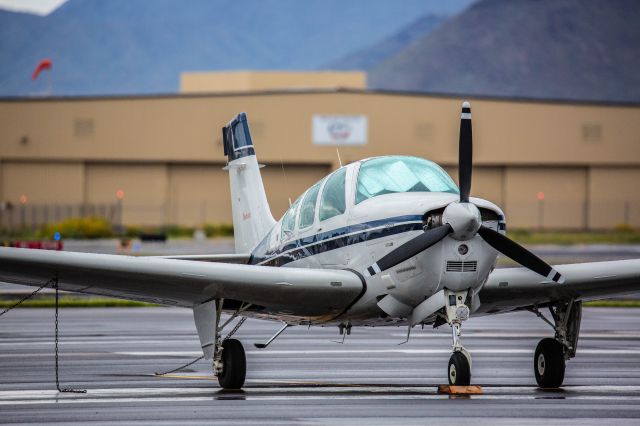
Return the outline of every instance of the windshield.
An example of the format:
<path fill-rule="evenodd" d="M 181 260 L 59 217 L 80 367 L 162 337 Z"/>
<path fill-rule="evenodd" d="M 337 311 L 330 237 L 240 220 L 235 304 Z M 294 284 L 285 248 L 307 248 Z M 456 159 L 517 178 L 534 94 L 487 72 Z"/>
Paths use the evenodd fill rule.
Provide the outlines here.
<path fill-rule="evenodd" d="M 418 192 L 446 192 L 456 194 L 460 192 L 453 181 L 443 169 L 431 161 L 415 157 L 394 156 L 377 158 L 366 161 L 361 165 L 358 176 L 356 195 L 356 204 L 373 197 L 391 193 Z"/>

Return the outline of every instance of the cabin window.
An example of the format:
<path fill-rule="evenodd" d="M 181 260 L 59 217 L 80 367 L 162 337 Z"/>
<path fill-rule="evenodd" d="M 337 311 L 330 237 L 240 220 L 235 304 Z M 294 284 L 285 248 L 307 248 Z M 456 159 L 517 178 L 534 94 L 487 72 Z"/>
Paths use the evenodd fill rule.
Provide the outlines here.
<path fill-rule="evenodd" d="M 443 169 L 433 162 L 416 157 L 393 156 L 376 158 L 363 162 L 360 167 L 357 181 L 356 198 L 355 202 L 357 204 L 367 199 L 381 195 L 393 193 L 420 192 L 442 192 L 458 194 L 459 190 L 451 178 Z"/>
<path fill-rule="evenodd" d="M 296 221 L 296 212 L 298 205 L 300 201 L 300 197 L 296 201 L 283 216 L 281 230 L 281 240 L 283 241 L 289 238 L 293 233 L 294 228 Z"/>
<path fill-rule="evenodd" d="M 346 168 L 342 168 L 337 171 L 327 178 L 327 181 L 324 187 L 320 206 L 319 217 L 320 221 L 326 220 L 344 213 L 346 209 L 345 192 L 345 186 Z"/>
<path fill-rule="evenodd" d="M 302 202 L 299 215 L 299 228 L 302 229 L 311 226 L 314 222 L 315 217 L 316 203 L 320 187 L 320 183 L 318 183 L 308 190 Z"/>

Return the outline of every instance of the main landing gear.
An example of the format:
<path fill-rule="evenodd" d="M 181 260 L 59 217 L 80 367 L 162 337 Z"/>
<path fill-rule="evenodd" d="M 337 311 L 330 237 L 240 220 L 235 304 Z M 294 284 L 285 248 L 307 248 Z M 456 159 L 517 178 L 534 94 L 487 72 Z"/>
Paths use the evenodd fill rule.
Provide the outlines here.
<path fill-rule="evenodd" d="M 542 388 L 558 388 L 562 385 L 564 378 L 566 361 L 574 357 L 576 353 L 581 319 L 581 302 L 570 301 L 550 305 L 549 309 L 554 320 L 553 323 L 541 314 L 536 306 L 530 310 L 556 330 L 554 338 L 545 338 L 538 343 L 534 357 L 534 371 L 538 386 Z"/>
<path fill-rule="evenodd" d="M 221 331 L 239 315 L 251 306 L 250 304 L 244 304 L 235 312 L 221 326 L 217 326 L 220 322 L 220 314 L 222 310 L 223 298 L 217 304 L 219 305 L 216 311 L 216 328 L 214 341 L 213 372 L 218 379 L 219 385 L 226 390 L 235 390 L 240 389 L 244 385 L 246 374 L 246 355 L 242 344 L 239 340 L 230 338 L 235 334 L 247 318 L 242 316 L 233 329 L 229 332 L 225 338 L 221 338 Z"/>
<path fill-rule="evenodd" d="M 471 370 L 472 362 L 470 354 L 462 345 L 460 339 L 462 322 L 469 318 L 469 309 L 464 303 L 467 296 L 467 291 L 457 292 L 449 291 L 445 291 L 445 309 L 446 321 L 452 327 L 453 351 L 448 364 L 448 376 L 449 384 L 455 386 L 469 386 L 471 379 Z"/>

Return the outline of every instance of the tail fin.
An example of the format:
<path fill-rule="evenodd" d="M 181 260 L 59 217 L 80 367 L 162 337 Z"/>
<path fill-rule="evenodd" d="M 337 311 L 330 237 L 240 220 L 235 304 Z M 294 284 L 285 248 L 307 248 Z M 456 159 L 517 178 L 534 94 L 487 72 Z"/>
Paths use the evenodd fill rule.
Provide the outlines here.
<path fill-rule="evenodd" d="M 270 210 L 262 180 L 249 129 L 246 114 L 240 113 L 222 129 L 223 137 L 224 152 L 229 161 L 226 168 L 229 172 L 236 253 L 247 253 L 260 242 L 276 223 Z"/>

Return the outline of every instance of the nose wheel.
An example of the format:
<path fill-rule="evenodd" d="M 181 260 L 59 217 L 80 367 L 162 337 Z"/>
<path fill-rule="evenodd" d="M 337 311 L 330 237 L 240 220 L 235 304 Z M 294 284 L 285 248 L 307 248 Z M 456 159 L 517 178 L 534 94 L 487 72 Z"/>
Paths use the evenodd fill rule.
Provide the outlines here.
<path fill-rule="evenodd" d="M 448 374 L 449 384 L 453 386 L 466 386 L 470 385 L 471 375 L 471 369 L 468 358 L 461 352 L 454 352 L 450 358 L 448 366 Z"/>

